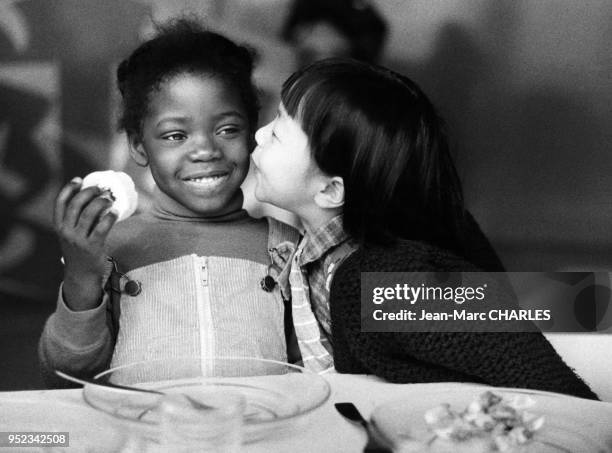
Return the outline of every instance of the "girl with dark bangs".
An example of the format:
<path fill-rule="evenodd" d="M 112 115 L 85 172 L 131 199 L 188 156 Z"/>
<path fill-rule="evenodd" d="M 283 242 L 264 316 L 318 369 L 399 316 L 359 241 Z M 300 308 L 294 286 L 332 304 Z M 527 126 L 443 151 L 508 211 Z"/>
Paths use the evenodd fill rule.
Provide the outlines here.
<path fill-rule="evenodd" d="M 460 184 L 449 150 L 443 126 L 427 96 L 409 79 L 388 69 L 350 60 L 331 59 L 318 62 L 292 75 L 283 85 L 277 118 L 256 132 L 257 147 L 254 152 L 257 198 L 296 214 L 306 231 L 294 254 L 288 278 L 291 288 L 293 326 L 297 342 L 294 354 L 309 369 L 322 373 L 330 372 L 375 374 L 392 382 L 463 381 L 561 392 L 589 398 L 597 397 L 563 361 L 541 333 L 484 333 L 462 332 L 392 333 L 361 332 L 361 272 L 436 272 L 503 271 L 503 267 L 473 218 L 465 210 Z"/>

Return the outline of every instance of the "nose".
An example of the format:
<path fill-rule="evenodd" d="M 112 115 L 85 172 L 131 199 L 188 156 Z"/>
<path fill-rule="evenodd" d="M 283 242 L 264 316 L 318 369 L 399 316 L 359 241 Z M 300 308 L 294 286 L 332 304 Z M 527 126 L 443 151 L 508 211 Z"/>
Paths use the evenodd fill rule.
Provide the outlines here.
<path fill-rule="evenodd" d="M 251 155 L 252 162 L 256 165 L 258 164 L 258 162 L 260 151 L 260 147 L 258 144 L 254 149 Z"/>
<path fill-rule="evenodd" d="M 213 139 L 207 135 L 202 134 L 193 136 L 193 141 L 188 154 L 190 159 L 197 161 L 207 161 L 217 159 L 221 156 L 221 151 Z"/>
<path fill-rule="evenodd" d="M 256 131 L 255 135 L 255 139 L 258 146 L 262 146 L 264 144 L 269 140 L 271 136 L 272 122 L 271 122 L 264 126 L 263 126 Z"/>

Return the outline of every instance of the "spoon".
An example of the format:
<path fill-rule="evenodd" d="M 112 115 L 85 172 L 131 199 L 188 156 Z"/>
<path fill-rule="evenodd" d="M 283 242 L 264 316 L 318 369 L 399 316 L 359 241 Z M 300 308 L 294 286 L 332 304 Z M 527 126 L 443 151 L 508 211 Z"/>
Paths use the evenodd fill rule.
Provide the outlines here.
<path fill-rule="evenodd" d="M 159 391 L 137 387 L 133 387 L 111 383 L 112 382 L 83 378 L 78 378 L 67 374 L 59 370 L 55 370 L 55 373 L 62 378 L 75 383 L 83 385 L 93 385 L 103 387 L 108 387 L 114 389 L 128 391 L 150 393 L 161 395 L 164 395 L 164 393 Z"/>
<path fill-rule="evenodd" d="M 382 444 L 374 435 L 371 428 L 371 424 L 365 419 L 354 404 L 349 402 L 345 402 L 341 403 L 336 403 L 335 406 L 336 410 L 344 417 L 352 422 L 360 424 L 366 430 L 367 436 L 367 443 L 363 451 L 365 453 L 392 453 L 392 450 L 388 447 Z"/>
<path fill-rule="evenodd" d="M 135 392 L 153 395 L 158 395 L 162 398 L 157 398 L 152 401 L 148 399 L 144 409 L 139 412 L 136 419 L 142 419 L 142 417 L 157 407 L 169 394 L 155 390 L 143 388 L 127 386 L 113 383 L 111 382 L 85 378 L 78 378 L 67 374 L 59 370 L 55 370 L 56 374 L 66 380 L 86 386 L 94 386 L 94 388 L 106 388 L 110 390 L 114 390 L 120 393 L 125 392 Z M 200 402 L 185 394 L 181 395 L 190 403 L 192 407 L 198 410 L 205 410 L 214 409 L 214 407 Z"/>

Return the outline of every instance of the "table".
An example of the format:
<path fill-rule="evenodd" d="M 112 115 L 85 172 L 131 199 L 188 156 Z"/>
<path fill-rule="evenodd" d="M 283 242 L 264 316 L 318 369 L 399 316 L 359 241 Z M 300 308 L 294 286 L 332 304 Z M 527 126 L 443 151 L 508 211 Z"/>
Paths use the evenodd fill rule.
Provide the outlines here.
<path fill-rule="evenodd" d="M 267 439 L 261 442 L 244 446 L 245 453 L 291 452 L 300 453 L 323 452 L 335 453 L 361 452 L 366 439 L 363 429 L 344 420 L 335 410 L 333 403 L 351 400 L 367 418 L 378 405 L 401 398 L 420 402 L 421 406 L 436 403 L 422 400 L 438 394 L 479 393 L 486 387 L 469 384 L 452 383 L 418 384 L 390 384 L 372 376 L 331 374 L 326 377 L 332 390 L 329 401 L 318 411 L 316 419 L 303 431 L 284 439 Z M 36 431 L 35 421 L 26 426 L 15 425 L 22 422 L 16 402 L 23 401 L 33 401 L 40 404 L 40 410 L 31 417 L 56 417 L 61 431 L 71 431 L 71 418 L 91 428 L 79 433 L 71 434 L 71 447 L 59 449 L 55 451 L 85 451 L 80 442 L 95 443 L 105 441 L 104 426 L 110 416 L 91 409 L 82 399 L 81 389 L 55 390 L 6 392 L 0 393 L 0 431 L 18 430 L 25 431 Z M 580 417 L 588 417 L 590 413 L 597 424 L 593 429 L 607 439 L 606 448 L 612 453 L 612 403 L 597 402 L 568 397 L 567 401 Z M 15 420 L 7 425 L 6 420 Z M 11 447 L 10 452 L 19 451 Z"/>

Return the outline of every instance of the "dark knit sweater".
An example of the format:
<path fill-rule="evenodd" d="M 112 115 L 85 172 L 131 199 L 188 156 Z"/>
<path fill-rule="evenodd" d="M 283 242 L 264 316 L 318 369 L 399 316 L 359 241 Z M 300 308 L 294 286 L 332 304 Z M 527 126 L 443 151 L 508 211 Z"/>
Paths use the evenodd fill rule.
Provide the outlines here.
<path fill-rule="evenodd" d="M 395 383 L 437 382 L 450 381 L 483 383 L 494 386 L 526 388 L 564 393 L 586 398 L 598 398 L 589 388 L 563 361 L 541 333 L 447 333 L 443 332 L 411 333 L 374 333 L 361 331 L 360 272 L 419 272 L 442 271 L 477 271 L 473 265 L 445 251 L 420 242 L 404 241 L 392 247 L 361 247 L 344 261 L 337 270 L 331 285 L 330 306 L 335 367 L 339 373 L 373 374 Z"/>

